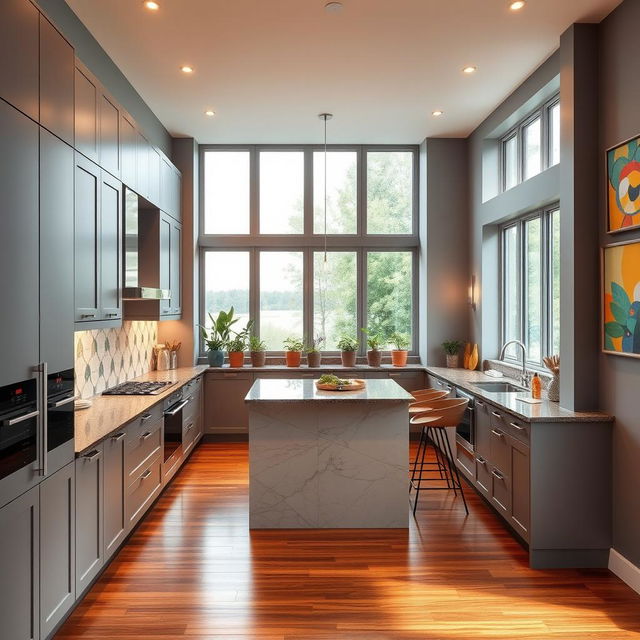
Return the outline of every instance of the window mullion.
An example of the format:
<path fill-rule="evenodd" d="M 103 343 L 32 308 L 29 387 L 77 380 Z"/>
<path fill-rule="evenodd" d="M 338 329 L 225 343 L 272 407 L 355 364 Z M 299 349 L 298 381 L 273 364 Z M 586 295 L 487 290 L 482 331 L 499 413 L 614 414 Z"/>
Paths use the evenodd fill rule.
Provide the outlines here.
<path fill-rule="evenodd" d="M 310 342 L 315 339 L 314 330 L 314 302 L 313 298 L 314 292 L 314 253 L 313 249 L 307 248 L 303 250 L 303 340 Z"/>
<path fill-rule="evenodd" d="M 358 329 L 363 327 L 368 329 L 367 314 L 367 250 L 360 247 L 357 251 L 357 292 L 357 325 Z M 366 354 L 366 341 L 361 341 L 360 350 L 361 355 Z M 364 346 L 361 342 L 365 342 Z"/>
<path fill-rule="evenodd" d="M 253 248 L 249 250 L 250 260 L 250 280 L 249 287 L 250 309 L 250 318 L 254 319 L 254 333 L 260 337 L 260 304 L 259 300 L 260 292 L 259 264 L 260 256 L 259 250 Z"/>

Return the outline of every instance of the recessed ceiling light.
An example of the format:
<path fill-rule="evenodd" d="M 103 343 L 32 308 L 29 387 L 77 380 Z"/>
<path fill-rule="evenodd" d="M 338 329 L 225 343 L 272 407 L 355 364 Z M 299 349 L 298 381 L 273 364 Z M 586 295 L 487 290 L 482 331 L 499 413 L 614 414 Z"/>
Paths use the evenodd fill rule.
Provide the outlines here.
<path fill-rule="evenodd" d="M 214 110 L 208 109 L 205 111 L 205 115 L 211 117 L 213 117 L 215 114 Z"/>
<path fill-rule="evenodd" d="M 181 71 L 186 74 L 190 74 L 194 72 L 194 68 L 192 66 L 188 65 L 184 65 L 180 67 L 180 69 Z"/>
<path fill-rule="evenodd" d="M 468 74 L 468 75 L 471 74 L 475 73 L 477 70 L 477 68 L 478 67 L 469 65 L 470 66 L 467 66 L 462 69 L 463 73 Z"/>
<path fill-rule="evenodd" d="M 521 9 L 525 6 L 526 2 L 526 0 L 517 0 L 515 1 L 510 3 L 509 8 L 513 11 L 517 11 Z"/>
<path fill-rule="evenodd" d="M 343 4 L 339 2 L 328 2 L 324 7 L 327 12 L 332 13 L 337 13 L 343 10 Z"/>
<path fill-rule="evenodd" d="M 436 110 L 432 112 L 432 116 L 437 117 L 439 117 L 443 115 L 445 113 L 441 110 Z"/>
<path fill-rule="evenodd" d="M 160 5 L 156 2 L 152 0 L 148 0 L 143 3 L 145 7 L 146 8 L 152 11 L 157 11 L 160 7 Z"/>

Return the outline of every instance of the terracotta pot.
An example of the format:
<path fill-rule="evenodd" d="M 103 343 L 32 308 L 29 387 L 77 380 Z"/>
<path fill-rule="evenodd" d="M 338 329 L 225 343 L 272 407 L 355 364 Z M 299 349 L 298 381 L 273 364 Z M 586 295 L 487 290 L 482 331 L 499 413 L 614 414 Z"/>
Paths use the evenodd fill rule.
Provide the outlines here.
<path fill-rule="evenodd" d="M 228 352 L 229 362 L 229 366 L 232 368 L 239 368 L 244 366 L 244 352 Z"/>
<path fill-rule="evenodd" d="M 356 363 L 356 358 L 357 354 L 356 351 L 341 351 L 341 357 L 342 365 L 345 367 L 355 367 Z"/>
<path fill-rule="evenodd" d="M 457 354 L 446 354 L 446 366 L 449 368 L 457 368 L 459 365 L 459 355 Z"/>
<path fill-rule="evenodd" d="M 301 358 L 302 352 L 298 351 L 285 351 L 286 361 L 286 367 L 299 367 L 301 362 Z"/>
<path fill-rule="evenodd" d="M 408 354 L 408 350 L 392 350 L 391 353 L 392 366 L 402 367 L 406 366 L 407 362 Z"/>
<path fill-rule="evenodd" d="M 265 366 L 266 358 L 266 351 L 251 351 L 251 361 L 253 367 L 261 367 Z"/>
<path fill-rule="evenodd" d="M 307 361 L 308 367 L 315 368 L 320 367 L 321 361 L 321 354 L 318 350 L 317 352 L 311 352 L 307 353 Z"/>
<path fill-rule="evenodd" d="M 367 353 L 367 358 L 369 366 L 374 367 L 381 367 L 382 352 L 377 349 L 375 350 L 369 350 Z"/>

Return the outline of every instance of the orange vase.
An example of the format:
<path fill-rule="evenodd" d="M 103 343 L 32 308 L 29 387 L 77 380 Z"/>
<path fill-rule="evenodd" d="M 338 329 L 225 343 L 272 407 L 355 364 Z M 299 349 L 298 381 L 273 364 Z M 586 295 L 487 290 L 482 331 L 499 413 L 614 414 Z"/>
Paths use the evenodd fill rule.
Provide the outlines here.
<path fill-rule="evenodd" d="M 408 354 L 408 350 L 392 350 L 391 353 L 392 366 L 402 367 L 406 366 L 407 362 Z"/>
<path fill-rule="evenodd" d="M 287 367 L 299 367 L 301 362 L 301 351 L 286 351 L 285 353 L 286 359 L 286 363 Z"/>
<path fill-rule="evenodd" d="M 478 364 L 479 358 L 478 352 L 478 348 L 477 344 L 474 344 L 471 353 L 469 360 L 469 370 L 475 370 Z"/>
<path fill-rule="evenodd" d="M 245 356 L 244 352 L 229 352 L 228 356 L 229 358 L 229 366 L 232 368 L 240 368 L 244 366 L 244 360 Z"/>
<path fill-rule="evenodd" d="M 469 364 L 471 353 L 471 345 L 470 343 L 466 343 L 464 352 L 463 361 L 463 366 L 465 369 L 469 369 Z"/>

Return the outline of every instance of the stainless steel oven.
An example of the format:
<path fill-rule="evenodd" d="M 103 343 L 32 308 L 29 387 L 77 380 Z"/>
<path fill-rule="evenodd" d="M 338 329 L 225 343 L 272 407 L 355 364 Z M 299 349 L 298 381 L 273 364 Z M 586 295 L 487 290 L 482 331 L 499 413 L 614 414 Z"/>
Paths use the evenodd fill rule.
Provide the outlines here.
<path fill-rule="evenodd" d="M 183 398 L 183 390 L 181 389 L 167 397 L 164 402 L 164 461 L 166 467 L 171 467 L 173 459 L 180 457 L 182 453 L 183 433 L 183 411 L 190 400 Z"/>
<path fill-rule="evenodd" d="M 468 404 L 462 419 L 456 428 L 456 442 L 469 452 L 473 454 L 475 449 L 475 397 L 456 387 L 455 392 L 455 396 L 459 398 L 463 398 L 468 400 Z"/>

